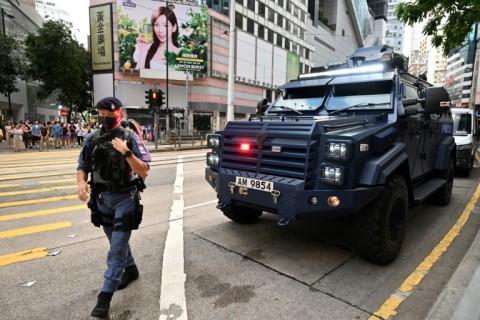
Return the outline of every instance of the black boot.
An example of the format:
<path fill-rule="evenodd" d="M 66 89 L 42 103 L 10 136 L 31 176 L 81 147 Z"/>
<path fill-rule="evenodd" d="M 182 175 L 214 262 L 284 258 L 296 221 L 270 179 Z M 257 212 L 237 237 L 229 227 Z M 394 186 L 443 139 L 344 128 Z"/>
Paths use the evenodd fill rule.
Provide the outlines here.
<path fill-rule="evenodd" d="M 110 304 L 111 298 L 112 300 L 113 293 L 103 292 L 103 291 L 98 295 L 98 299 L 97 304 L 93 310 L 91 314 L 92 317 L 101 318 L 107 318 L 109 310 Z"/>
<path fill-rule="evenodd" d="M 138 269 L 136 265 L 134 265 L 126 268 L 122 276 L 121 282 L 120 283 L 117 288 L 117 290 L 121 290 L 127 287 L 129 283 L 133 281 L 139 277 L 139 273 Z"/>

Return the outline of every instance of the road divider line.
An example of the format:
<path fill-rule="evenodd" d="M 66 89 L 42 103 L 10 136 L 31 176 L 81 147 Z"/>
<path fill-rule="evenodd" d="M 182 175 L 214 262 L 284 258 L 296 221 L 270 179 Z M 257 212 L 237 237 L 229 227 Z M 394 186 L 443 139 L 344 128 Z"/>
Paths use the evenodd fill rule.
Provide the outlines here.
<path fill-rule="evenodd" d="M 17 206 L 24 205 L 36 204 L 40 203 L 51 202 L 66 200 L 78 199 L 78 195 L 67 195 L 65 196 L 61 196 L 46 198 L 27 200 L 18 201 L 12 202 L 8 202 L 0 203 L 0 208 Z"/>
<path fill-rule="evenodd" d="M 54 230 L 69 227 L 73 224 L 70 222 L 58 222 L 60 223 L 47 224 L 28 227 L 16 229 L 0 232 L 0 239 L 4 238 L 8 238 L 25 235 L 35 233 Z"/>
<path fill-rule="evenodd" d="M 35 189 L 21 190 L 5 192 L 0 192 L 0 197 L 7 196 L 11 196 L 27 194 L 36 193 L 47 192 L 59 190 L 72 189 L 76 189 L 78 185 L 69 185 L 67 186 L 59 186 L 43 188 Z"/>
<path fill-rule="evenodd" d="M 53 214 L 62 213 L 72 211 L 81 210 L 87 208 L 87 204 L 82 204 L 84 205 L 81 205 L 65 207 L 35 211 L 22 213 L 0 216 L 0 221 L 7 221 L 25 218 L 27 218 L 46 215 Z"/>
<path fill-rule="evenodd" d="M 401 303 L 416 289 L 423 279 L 429 272 L 433 266 L 449 248 L 455 238 L 459 235 L 461 230 L 468 220 L 480 196 L 480 183 L 475 192 L 466 206 L 463 212 L 449 231 L 444 237 L 430 253 L 404 281 L 401 285 L 368 320 L 387 319 L 397 314 L 397 310 Z"/>
<path fill-rule="evenodd" d="M 186 279 L 186 275 L 184 271 L 184 250 L 183 227 L 183 213 L 184 209 L 183 188 L 184 175 L 183 168 L 183 158 L 181 155 L 178 159 L 176 176 L 173 193 L 174 197 L 173 203 L 170 212 L 169 227 L 166 238 L 163 259 L 160 298 L 160 320 L 165 320 L 170 319 L 175 316 L 177 320 L 188 320 L 186 304 L 185 285 Z M 176 310 L 175 315 L 171 314 L 172 310 Z"/>
<path fill-rule="evenodd" d="M 0 257 L 0 266 L 4 266 L 15 263 L 41 258 L 47 256 L 48 252 L 46 247 L 40 247 L 34 249 L 18 252 L 1 256 Z"/>

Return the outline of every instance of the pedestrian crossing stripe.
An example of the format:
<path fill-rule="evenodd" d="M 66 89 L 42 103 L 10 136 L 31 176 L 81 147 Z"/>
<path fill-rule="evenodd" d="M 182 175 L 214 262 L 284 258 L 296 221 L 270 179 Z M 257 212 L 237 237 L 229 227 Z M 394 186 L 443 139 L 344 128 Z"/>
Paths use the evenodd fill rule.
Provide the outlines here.
<path fill-rule="evenodd" d="M 65 196 L 60 196 L 47 198 L 43 198 L 30 200 L 25 200 L 12 202 L 8 202 L 0 203 L 0 208 L 17 206 L 35 204 L 39 203 L 52 202 L 65 200 L 69 200 L 78 199 L 78 195 L 69 195 Z"/>
<path fill-rule="evenodd" d="M 0 216 L 0 221 L 7 221 L 25 218 L 27 218 L 46 215 L 66 212 L 79 210 L 86 209 L 87 205 L 83 204 L 81 205 L 64 207 L 52 209 L 42 210 L 22 213 L 6 215 L 4 216 Z"/>
<path fill-rule="evenodd" d="M 0 256 L 0 266 L 4 266 L 18 262 L 41 258 L 47 256 L 48 252 L 46 247 L 40 247 L 34 249 L 23 251 L 5 255 Z"/>
<path fill-rule="evenodd" d="M 70 222 L 58 222 L 60 223 L 47 224 L 28 227 L 16 229 L 9 230 L 1 232 L 0 233 L 0 239 L 4 238 L 8 238 L 25 235 L 35 233 L 54 230 L 69 227 L 73 224 Z"/>
<path fill-rule="evenodd" d="M 20 190 L 5 192 L 0 192 L 0 197 L 7 196 L 11 196 L 27 194 L 44 192 L 48 192 L 52 191 L 70 189 L 76 189 L 78 185 L 69 185 L 67 186 L 61 186 L 42 188 L 36 189 Z"/>

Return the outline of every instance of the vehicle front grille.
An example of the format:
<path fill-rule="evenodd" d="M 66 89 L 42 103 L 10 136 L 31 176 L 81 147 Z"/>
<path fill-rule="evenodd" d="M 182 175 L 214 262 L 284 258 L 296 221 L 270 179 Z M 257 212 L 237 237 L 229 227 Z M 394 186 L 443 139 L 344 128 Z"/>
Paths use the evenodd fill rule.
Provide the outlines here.
<path fill-rule="evenodd" d="M 304 180 L 306 189 L 312 189 L 315 184 L 316 175 L 315 170 L 318 166 L 320 135 L 318 127 L 313 120 L 294 120 L 290 121 L 259 122 L 241 121 L 229 122 L 224 131 L 224 135 L 221 159 L 221 167 L 289 178 Z M 249 150 L 241 150 L 242 144 L 249 146 Z M 265 140 L 261 143 L 262 135 Z"/>

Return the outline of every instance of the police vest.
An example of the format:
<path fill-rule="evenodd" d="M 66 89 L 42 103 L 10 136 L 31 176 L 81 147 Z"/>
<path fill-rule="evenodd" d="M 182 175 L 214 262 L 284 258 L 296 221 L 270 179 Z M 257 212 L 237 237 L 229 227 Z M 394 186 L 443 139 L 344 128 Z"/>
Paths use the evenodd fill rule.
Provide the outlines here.
<path fill-rule="evenodd" d="M 119 127 L 103 134 L 101 134 L 100 130 L 94 132 L 91 138 L 90 147 L 92 151 L 92 161 L 93 165 L 92 170 L 92 182 L 95 184 L 99 184 L 110 189 L 120 189 L 128 187 L 129 185 L 131 174 L 131 169 L 123 155 L 113 147 L 111 141 L 117 137 L 127 141 L 127 145 L 131 150 L 132 146 L 131 142 L 132 132 L 130 129 Z"/>

